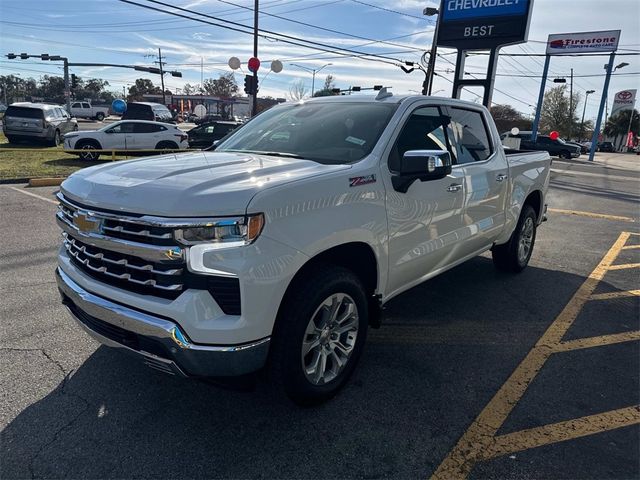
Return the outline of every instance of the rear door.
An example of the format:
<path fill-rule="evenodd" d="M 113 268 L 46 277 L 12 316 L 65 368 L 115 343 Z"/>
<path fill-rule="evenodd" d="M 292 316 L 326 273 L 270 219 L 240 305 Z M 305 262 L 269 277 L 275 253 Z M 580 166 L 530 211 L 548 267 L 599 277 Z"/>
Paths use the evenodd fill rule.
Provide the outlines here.
<path fill-rule="evenodd" d="M 163 140 L 161 130 L 167 130 L 159 125 L 148 123 L 133 123 L 133 140 L 136 150 L 150 150 L 155 149 L 156 145 Z"/>
<path fill-rule="evenodd" d="M 459 258 L 476 253 L 480 250 L 490 247 L 504 229 L 507 193 L 510 182 L 508 163 L 502 149 L 494 144 L 488 122 L 482 111 L 471 108 L 447 107 L 447 112 L 450 122 L 448 127 L 449 137 L 453 143 L 455 158 L 453 171 L 458 172 L 465 182 L 465 193 L 462 220 L 464 227 L 461 231 L 462 236 L 459 253 Z"/>

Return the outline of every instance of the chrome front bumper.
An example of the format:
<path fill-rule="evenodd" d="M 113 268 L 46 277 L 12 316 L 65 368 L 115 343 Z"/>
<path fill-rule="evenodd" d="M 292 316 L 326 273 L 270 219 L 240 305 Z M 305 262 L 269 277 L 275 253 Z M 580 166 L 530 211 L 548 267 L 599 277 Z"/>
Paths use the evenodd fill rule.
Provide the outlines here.
<path fill-rule="evenodd" d="M 56 272 L 56 278 L 63 302 L 73 317 L 87 333 L 104 345 L 123 349 L 141 356 L 148 366 L 173 374 L 202 377 L 233 376 L 241 375 L 256 371 L 263 367 L 267 359 L 270 337 L 246 344 L 236 345 L 200 345 L 192 343 L 177 324 L 171 320 L 151 315 L 108 300 L 88 292 L 58 268 Z"/>

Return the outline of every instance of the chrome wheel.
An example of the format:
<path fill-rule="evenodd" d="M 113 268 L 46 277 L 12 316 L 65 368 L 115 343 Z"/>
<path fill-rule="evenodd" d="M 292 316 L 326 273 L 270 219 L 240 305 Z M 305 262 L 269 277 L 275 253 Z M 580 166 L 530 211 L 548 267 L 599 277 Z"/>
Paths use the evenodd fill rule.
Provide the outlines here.
<path fill-rule="evenodd" d="M 95 150 L 95 146 L 94 146 L 90 144 L 85 144 L 80 147 L 80 150 L 83 150 L 79 155 L 81 159 L 86 160 L 95 160 L 97 157 L 96 153 L 90 150 Z M 87 150 L 86 153 L 84 150 Z"/>
<path fill-rule="evenodd" d="M 347 364 L 355 347 L 359 324 L 358 310 L 353 298 L 346 294 L 336 293 L 325 299 L 315 311 L 307 326 L 303 341 L 301 355 L 303 370 L 308 381 L 315 385 L 323 385 L 332 381 L 341 373 Z"/>
<path fill-rule="evenodd" d="M 518 248 L 518 259 L 520 263 L 525 263 L 528 258 L 532 248 L 534 233 L 534 222 L 533 218 L 529 216 L 525 220 L 522 226 L 520 234 L 520 238 Z"/>

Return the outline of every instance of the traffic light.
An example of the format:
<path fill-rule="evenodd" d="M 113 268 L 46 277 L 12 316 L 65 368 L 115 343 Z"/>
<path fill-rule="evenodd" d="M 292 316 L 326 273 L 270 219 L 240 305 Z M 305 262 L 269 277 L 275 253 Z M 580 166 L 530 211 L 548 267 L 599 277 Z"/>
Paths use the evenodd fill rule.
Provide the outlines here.
<path fill-rule="evenodd" d="M 50 60 L 50 58 L 49 54 L 41 54 L 41 60 Z"/>
<path fill-rule="evenodd" d="M 350 89 L 354 92 L 359 92 L 361 91 L 361 87 L 359 86 L 354 86 Z"/>
<path fill-rule="evenodd" d="M 246 75 L 244 81 L 244 90 L 247 95 L 253 95 L 257 94 L 258 88 L 258 79 L 252 75 Z"/>
<path fill-rule="evenodd" d="M 76 75 L 75 74 L 71 74 L 71 88 L 74 89 L 76 88 L 78 83 L 78 79 Z"/>
<path fill-rule="evenodd" d="M 374 85 L 373 89 L 374 91 L 378 91 L 382 89 L 384 87 L 381 85 Z"/>
<path fill-rule="evenodd" d="M 30 56 L 26 53 L 21 53 L 20 56 L 21 59 L 28 59 L 29 57 Z"/>
<path fill-rule="evenodd" d="M 5 56 L 9 59 L 16 59 L 17 57 L 17 55 L 13 53 L 10 53 Z"/>

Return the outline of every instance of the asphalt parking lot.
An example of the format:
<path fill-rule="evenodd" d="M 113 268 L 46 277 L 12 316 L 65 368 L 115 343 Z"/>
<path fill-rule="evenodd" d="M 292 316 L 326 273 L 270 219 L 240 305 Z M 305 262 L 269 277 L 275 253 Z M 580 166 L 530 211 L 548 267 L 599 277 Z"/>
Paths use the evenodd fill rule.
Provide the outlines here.
<path fill-rule="evenodd" d="M 38 478 L 472 478 L 627 479 L 640 478 L 640 156 L 599 154 L 596 162 L 554 161 L 549 200 L 549 220 L 540 228 L 530 268 L 518 276 L 496 273 L 488 256 L 480 256 L 394 299 L 388 306 L 382 329 L 370 331 L 369 343 L 349 386 L 331 403 L 305 410 L 279 398 L 262 382 L 252 391 L 239 391 L 166 376 L 94 342 L 74 324 L 60 303 L 53 275 L 60 234 L 54 220 L 56 188 L 26 188 L 21 185 L 0 185 L 0 237 L 4 248 L 0 252 L 1 369 L 0 420 L 2 425 L 0 478 Z"/>

